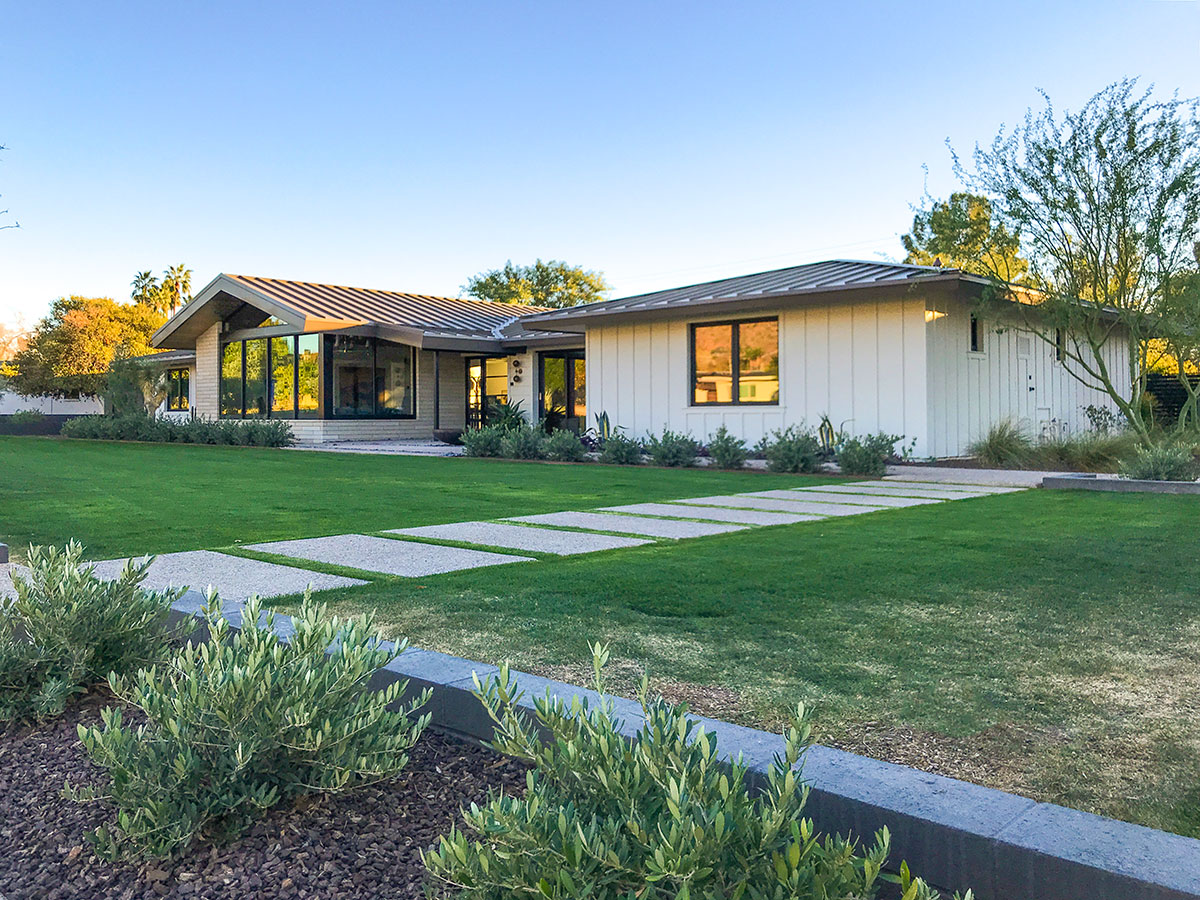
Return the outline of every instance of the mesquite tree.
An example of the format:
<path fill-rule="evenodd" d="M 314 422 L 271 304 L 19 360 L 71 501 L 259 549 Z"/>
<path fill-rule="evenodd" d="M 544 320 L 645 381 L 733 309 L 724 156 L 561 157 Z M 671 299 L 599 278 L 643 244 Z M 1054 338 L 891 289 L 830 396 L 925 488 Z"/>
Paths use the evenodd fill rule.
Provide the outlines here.
<path fill-rule="evenodd" d="M 1057 115 L 1048 98 L 1042 112 L 1029 111 L 1022 123 L 1010 131 L 1002 130 L 989 147 L 975 147 L 970 171 L 956 158 L 956 171 L 970 189 L 991 198 L 995 220 L 1017 236 L 1030 269 L 1021 288 L 1007 284 L 1003 273 L 993 272 L 996 284 L 987 299 L 1009 306 L 1017 299 L 1024 328 L 1057 347 L 1069 373 L 1085 385 L 1106 392 L 1134 430 L 1145 438 L 1150 427 L 1143 402 L 1147 367 L 1168 345 L 1185 354 L 1198 345 L 1192 324 L 1200 297 L 1189 274 L 1197 268 L 1195 248 L 1200 236 L 1200 100 L 1157 100 L 1127 79 L 1104 88 L 1076 112 Z M 1129 364 L 1125 371 L 1113 371 L 1104 344 L 1114 340 L 1128 342 Z M 1188 382 L 1181 364 L 1181 381 Z"/>

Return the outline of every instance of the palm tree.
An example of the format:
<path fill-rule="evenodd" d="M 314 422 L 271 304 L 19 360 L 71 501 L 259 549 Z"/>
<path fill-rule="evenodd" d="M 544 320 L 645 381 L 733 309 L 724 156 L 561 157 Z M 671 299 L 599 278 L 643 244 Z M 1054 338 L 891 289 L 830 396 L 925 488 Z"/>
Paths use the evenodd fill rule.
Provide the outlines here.
<path fill-rule="evenodd" d="M 192 270 L 181 264 L 169 267 L 164 273 L 161 288 L 163 299 L 164 313 L 173 314 L 175 310 L 191 301 L 191 280 Z"/>
<path fill-rule="evenodd" d="M 132 289 L 131 298 L 137 303 L 145 305 L 157 312 L 166 312 L 162 308 L 162 290 L 157 278 L 148 270 L 137 273 L 131 284 Z"/>

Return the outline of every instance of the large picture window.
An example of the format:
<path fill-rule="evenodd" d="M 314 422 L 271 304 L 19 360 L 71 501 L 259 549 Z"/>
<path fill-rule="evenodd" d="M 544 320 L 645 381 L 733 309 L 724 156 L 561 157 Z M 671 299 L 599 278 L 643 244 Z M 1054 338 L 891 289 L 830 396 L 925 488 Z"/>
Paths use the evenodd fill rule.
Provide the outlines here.
<path fill-rule="evenodd" d="M 190 371 L 186 368 L 168 369 L 167 376 L 167 409 L 171 411 L 187 411 L 190 405 L 189 401 L 190 391 Z"/>
<path fill-rule="evenodd" d="M 778 319 L 772 319 L 693 325 L 691 331 L 691 377 L 693 405 L 726 404 L 779 404 L 779 362 Z"/>
<path fill-rule="evenodd" d="M 221 349 L 220 416 L 225 417 L 319 418 L 322 414 L 322 377 L 327 377 L 329 414 L 340 417 L 415 417 L 416 353 L 412 347 L 364 336 L 307 334 L 257 338 L 228 343 Z"/>

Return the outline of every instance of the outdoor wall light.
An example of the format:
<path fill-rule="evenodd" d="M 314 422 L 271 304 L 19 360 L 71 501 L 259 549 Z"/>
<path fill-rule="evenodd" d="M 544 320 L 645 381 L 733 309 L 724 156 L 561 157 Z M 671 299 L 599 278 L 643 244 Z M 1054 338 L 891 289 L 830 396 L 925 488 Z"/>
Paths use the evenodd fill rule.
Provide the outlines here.
<path fill-rule="evenodd" d="M 521 382 L 521 377 L 519 374 L 515 374 L 512 378 L 512 383 L 516 384 Z"/>

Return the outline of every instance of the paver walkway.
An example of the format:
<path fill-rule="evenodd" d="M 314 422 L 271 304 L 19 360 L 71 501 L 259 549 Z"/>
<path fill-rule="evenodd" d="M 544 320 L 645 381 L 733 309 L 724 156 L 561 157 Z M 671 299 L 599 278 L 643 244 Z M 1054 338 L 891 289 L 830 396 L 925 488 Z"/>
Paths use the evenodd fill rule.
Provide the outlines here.
<path fill-rule="evenodd" d="M 665 502 L 659 503 L 648 502 L 600 508 L 607 512 L 631 513 L 637 515 L 706 520 L 748 525 L 784 525 L 820 519 L 822 516 L 760 511 L 756 510 L 710 507 L 697 507 Z"/>
<path fill-rule="evenodd" d="M 787 512 L 798 514 L 814 514 L 822 517 L 831 516 L 844 516 L 864 514 L 884 509 L 883 505 L 868 505 L 864 503 L 830 503 L 810 501 L 788 500 L 747 495 L 722 495 L 679 500 L 674 502 L 682 504 L 704 506 L 717 506 Z"/>
<path fill-rule="evenodd" d="M 515 517 L 510 520 L 543 525 L 554 525 L 605 531 L 610 531 L 676 539 L 693 538 L 743 530 L 743 526 L 738 525 L 641 517 L 616 514 L 588 512 L 560 512 L 554 513 Z"/>
<path fill-rule="evenodd" d="M 915 497 L 880 495 L 854 491 L 846 492 L 837 492 L 834 485 L 827 489 L 779 489 L 748 493 L 747 496 L 763 497 L 806 502 L 822 502 L 836 504 L 862 504 L 879 507 L 901 508 L 935 503 L 940 501 Z"/>
<path fill-rule="evenodd" d="M 389 533 L 414 537 L 456 541 L 465 543 L 563 555 L 573 555 L 643 545 L 652 542 L 638 538 L 555 530 L 494 522 L 471 521 L 468 522 L 390 530 Z"/>
<path fill-rule="evenodd" d="M 143 587 L 152 590 L 187 587 L 203 592 L 210 584 L 223 599 L 244 601 L 254 594 L 265 598 L 300 593 L 310 586 L 315 591 L 366 584 L 366 581 L 204 550 L 161 554 L 150 565 Z M 106 580 L 118 578 L 126 563 L 126 558 L 95 562 L 96 576 Z"/>
<path fill-rule="evenodd" d="M 252 544 L 245 548 L 302 561 L 333 565 L 390 576 L 417 577 L 535 560 L 527 556 L 423 542 L 436 539 L 489 548 L 498 547 L 563 556 L 643 546 L 657 539 L 685 540 L 774 526 L 981 498 L 1025 489 L 1011 484 L 951 482 L 948 478 L 939 481 L 879 480 L 817 485 L 681 499 L 669 502 L 635 503 L 584 511 L 566 511 L 514 517 L 503 521 L 473 521 L 397 529 L 386 532 L 397 537 L 351 534 Z M 230 601 L 241 601 L 253 594 L 268 597 L 300 593 L 310 584 L 315 591 L 366 584 L 363 580 L 316 572 L 296 566 L 243 558 L 207 550 L 162 554 L 152 566 L 145 586 L 154 589 L 186 585 L 198 590 L 210 585 Z M 96 564 L 98 575 L 111 578 L 117 576 L 125 560 L 109 560 Z M 0 567 L 0 598 L 12 589 L 6 572 Z"/>
<path fill-rule="evenodd" d="M 247 545 L 247 549 L 385 574 L 406 577 L 418 577 L 481 567 L 533 561 L 530 557 L 513 556 L 483 551 L 357 534 L 350 534 Z"/>

